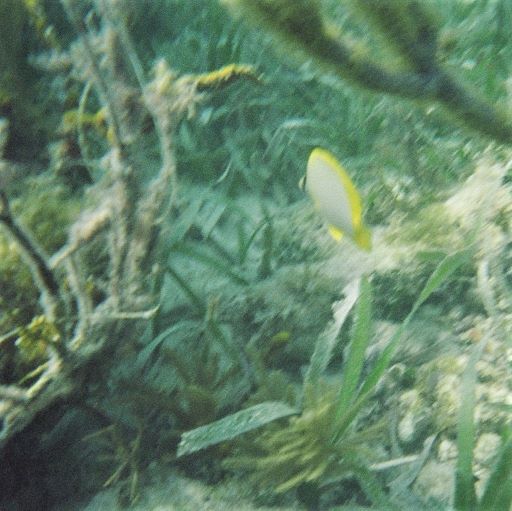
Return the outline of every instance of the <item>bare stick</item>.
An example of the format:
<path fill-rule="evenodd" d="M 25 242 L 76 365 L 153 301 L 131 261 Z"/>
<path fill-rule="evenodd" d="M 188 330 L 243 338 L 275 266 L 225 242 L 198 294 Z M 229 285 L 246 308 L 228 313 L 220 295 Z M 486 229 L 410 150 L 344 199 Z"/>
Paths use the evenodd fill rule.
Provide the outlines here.
<path fill-rule="evenodd" d="M 8 200 L 5 192 L 0 190 L 0 222 L 16 242 L 21 250 L 21 254 L 31 270 L 33 278 L 43 297 L 43 305 L 46 315 L 50 321 L 54 321 L 56 309 L 59 298 L 59 286 L 54 274 L 49 265 L 42 249 L 38 246 L 15 220 L 12 215 L 9 206 Z"/>

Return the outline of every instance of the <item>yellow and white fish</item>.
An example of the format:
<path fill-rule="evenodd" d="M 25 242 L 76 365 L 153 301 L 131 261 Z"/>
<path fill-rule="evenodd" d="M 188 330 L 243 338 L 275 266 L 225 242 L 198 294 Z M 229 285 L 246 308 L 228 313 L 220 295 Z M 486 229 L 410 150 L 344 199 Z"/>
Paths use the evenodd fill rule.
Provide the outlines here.
<path fill-rule="evenodd" d="M 328 229 L 332 237 L 337 241 L 341 240 L 344 234 L 351 238 L 361 249 L 369 251 L 371 247 L 371 234 L 367 227 L 363 224 L 361 199 L 358 192 L 346 171 L 331 153 L 321 148 L 315 148 L 311 153 L 308 160 L 306 173 L 298 185 L 309 194 L 312 199 L 316 209 L 327 223 Z"/>

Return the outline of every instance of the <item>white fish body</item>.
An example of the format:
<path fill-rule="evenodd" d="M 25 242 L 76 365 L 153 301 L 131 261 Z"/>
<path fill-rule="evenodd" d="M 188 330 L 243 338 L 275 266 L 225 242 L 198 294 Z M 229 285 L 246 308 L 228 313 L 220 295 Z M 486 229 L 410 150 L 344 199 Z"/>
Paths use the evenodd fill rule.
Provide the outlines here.
<path fill-rule="evenodd" d="M 333 238 L 338 241 L 346 234 L 361 248 L 365 250 L 371 250 L 371 238 L 369 230 L 364 225 L 362 219 L 362 206 L 360 196 L 346 171 L 331 153 L 321 148 L 315 148 L 311 153 L 308 161 L 304 187 L 312 199 L 316 209 L 327 223 L 329 231 Z"/>

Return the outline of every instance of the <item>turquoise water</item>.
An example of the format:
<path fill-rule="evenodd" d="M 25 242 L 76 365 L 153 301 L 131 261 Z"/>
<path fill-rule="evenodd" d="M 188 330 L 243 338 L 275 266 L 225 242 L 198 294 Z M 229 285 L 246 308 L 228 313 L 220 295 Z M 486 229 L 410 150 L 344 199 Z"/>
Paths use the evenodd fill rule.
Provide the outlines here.
<path fill-rule="evenodd" d="M 0 190 L 0 509 L 10 511 L 89 509 L 319 509 L 509 510 L 511 490 L 510 227 L 511 223 L 509 81 L 511 7 L 506 0 L 406 2 L 307 1 L 121 0 L 0 0 Z M 307 162 L 315 148 L 323 148 L 320 168 Z"/>

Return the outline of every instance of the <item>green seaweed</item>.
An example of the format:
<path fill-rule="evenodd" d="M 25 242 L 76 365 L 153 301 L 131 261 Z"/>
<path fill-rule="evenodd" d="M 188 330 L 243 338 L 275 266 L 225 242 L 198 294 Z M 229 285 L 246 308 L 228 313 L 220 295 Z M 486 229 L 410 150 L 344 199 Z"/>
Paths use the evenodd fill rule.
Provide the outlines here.
<path fill-rule="evenodd" d="M 476 364 L 481 355 L 485 343 L 481 343 L 474 351 L 468 363 L 461 382 L 462 396 L 457 424 L 457 442 L 458 454 L 456 472 L 456 480 L 454 500 L 454 508 L 464 510 L 475 509 L 477 500 L 474 485 L 472 468 L 475 430 L 474 418 L 475 396 L 475 390 L 477 375 Z"/>
<path fill-rule="evenodd" d="M 478 507 L 478 511 L 494 510 L 499 511 L 505 511 L 509 510 L 512 503 L 512 433 L 509 427 L 502 436 L 502 443 L 498 453 L 498 457 L 486 486 L 483 494 L 479 500 Z"/>
<path fill-rule="evenodd" d="M 187 455 L 208 447 L 234 438 L 242 434 L 253 430 L 278 419 L 297 413 L 297 411 L 283 403 L 277 402 L 265 402 L 237 412 L 215 422 L 206 425 L 183 434 L 177 452 L 177 456 Z"/>
<path fill-rule="evenodd" d="M 474 413 L 476 400 L 475 391 L 477 376 L 476 365 L 486 346 L 485 340 L 474 348 L 463 375 L 461 388 L 462 393 L 457 426 L 457 447 L 458 451 L 454 495 L 454 508 L 458 511 L 468 511 L 472 510 L 481 511 L 508 511 L 512 503 L 512 435 L 509 427 L 505 429 L 502 435 L 502 442 L 497 454 L 493 469 L 481 496 L 477 497 L 475 489 L 475 480 L 473 472 L 473 453 L 475 445 L 475 432 Z"/>
<path fill-rule="evenodd" d="M 465 260 L 465 253 L 456 253 L 444 259 L 429 278 L 405 319 L 375 362 L 367 375 L 362 376 L 363 357 L 372 333 L 371 294 L 371 285 L 364 277 L 361 282 L 352 331 L 352 335 L 342 373 L 341 384 L 328 384 L 321 379 L 319 373 L 326 369 L 332 354 L 332 342 L 337 336 L 348 311 L 354 302 L 354 291 L 348 292 L 344 308 L 342 301 L 339 309 L 343 310 L 334 325 L 329 325 L 323 335 L 319 336 L 303 388 L 304 398 L 300 414 L 290 418 L 284 425 L 270 424 L 267 429 L 253 440 L 252 454 L 246 455 L 242 453 L 227 460 L 226 465 L 232 468 L 250 469 L 256 482 L 274 487 L 277 492 L 282 492 L 307 484 L 319 485 L 322 480 L 338 480 L 353 474 L 364 478 L 364 468 L 372 457 L 367 446 L 378 437 L 381 430 L 381 424 L 358 426 L 358 415 L 368 402 L 374 389 L 388 367 L 406 328 L 418 309 L 438 287 L 444 283 Z M 208 426 L 186 433 L 181 441 L 187 444 L 180 451 L 181 455 L 227 439 L 234 438 L 243 432 L 237 425 L 237 414 L 231 414 L 213 425 L 211 431 Z M 365 482 L 373 489 L 368 496 L 381 504 L 386 500 L 377 482 L 366 478 Z M 263 425 L 254 423 L 250 429 Z M 199 440 L 195 446 L 196 433 Z"/>

